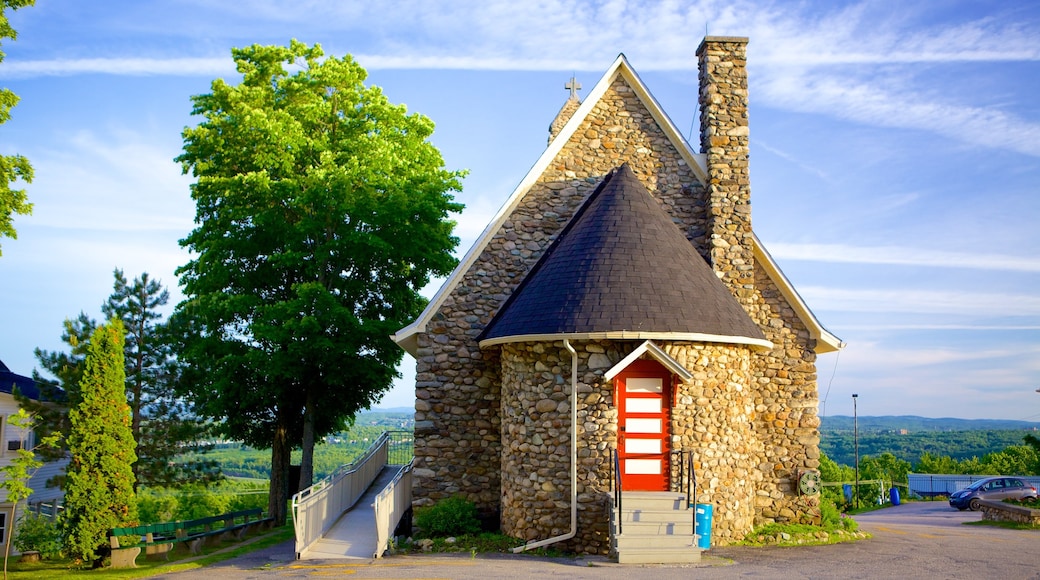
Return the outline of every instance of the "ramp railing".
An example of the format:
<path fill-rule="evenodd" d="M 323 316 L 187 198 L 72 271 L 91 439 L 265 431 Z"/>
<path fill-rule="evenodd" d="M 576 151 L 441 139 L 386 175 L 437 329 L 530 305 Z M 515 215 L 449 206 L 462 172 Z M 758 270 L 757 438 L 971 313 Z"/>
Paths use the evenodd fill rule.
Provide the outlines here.
<path fill-rule="evenodd" d="M 291 509 L 295 533 L 296 555 L 298 559 L 315 542 L 321 538 L 336 521 L 342 513 L 351 508 L 365 492 L 387 463 L 390 435 L 384 432 L 359 459 L 349 464 L 342 466 L 325 478 L 292 496 Z"/>
<path fill-rule="evenodd" d="M 411 507 L 412 495 L 412 469 L 413 465 L 410 460 L 397 474 L 393 480 L 376 496 L 374 507 L 377 531 L 377 542 L 374 557 L 379 558 L 386 552 L 391 535 L 397 527 L 402 519 Z"/>

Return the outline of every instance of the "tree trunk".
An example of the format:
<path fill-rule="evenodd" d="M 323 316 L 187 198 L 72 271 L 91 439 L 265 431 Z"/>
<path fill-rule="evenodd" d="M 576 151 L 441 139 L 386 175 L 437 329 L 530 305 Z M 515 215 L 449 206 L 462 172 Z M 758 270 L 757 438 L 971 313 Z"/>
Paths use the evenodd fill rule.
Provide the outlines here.
<path fill-rule="evenodd" d="M 299 489 L 303 490 L 309 487 L 313 484 L 313 458 L 315 442 L 315 432 L 316 398 L 314 394 L 314 389 L 308 389 L 304 408 L 302 442 L 301 464 L 299 485 Z"/>
<path fill-rule="evenodd" d="M 272 443 L 272 452 L 271 471 L 268 513 L 274 520 L 275 527 L 285 525 L 287 513 L 287 503 L 289 499 L 288 486 L 291 456 L 291 450 L 288 439 L 288 431 L 287 418 L 280 412 Z"/>

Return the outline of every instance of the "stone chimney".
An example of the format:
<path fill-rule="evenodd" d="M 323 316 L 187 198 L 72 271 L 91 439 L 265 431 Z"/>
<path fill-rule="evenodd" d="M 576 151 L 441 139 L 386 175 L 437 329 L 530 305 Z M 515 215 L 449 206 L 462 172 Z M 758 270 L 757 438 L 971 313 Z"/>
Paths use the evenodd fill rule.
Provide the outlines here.
<path fill-rule="evenodd" d="M 701 152 L 705 154 L 708 173 L 710 261 L 716 273 L 749 312 L 754 291 L 754 266 L 749 173 L 748 91 L 746 60 L 747 37 L 704 37 L 696 53 L 699 60 L 699 97 Z"/>

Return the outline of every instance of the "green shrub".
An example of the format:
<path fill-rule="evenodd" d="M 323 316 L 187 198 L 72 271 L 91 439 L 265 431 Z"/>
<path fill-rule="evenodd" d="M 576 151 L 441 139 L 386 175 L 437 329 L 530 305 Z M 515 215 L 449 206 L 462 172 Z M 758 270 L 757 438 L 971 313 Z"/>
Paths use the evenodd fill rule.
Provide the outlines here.
<path fill-rule="evenodd" d="M 19 520 L 13 542 L 14 547 L 20 552 L 35 551 L 39 552 L 42 558 L 49 558 L 59 556 L 62 548 L 62 538 L 56 523 L 48 518 L 30 512 L 23 515 Z"/>
<path fill-rule="evenodd" d="M 415 513 L 415 525 L 421 530 L 421 534 L 425 537 L 439 537 L 475 534 L 480 531 L 480 524 L 475 504 L 460 496 L 455 496 L 428 507 L 417 509 Z"/>

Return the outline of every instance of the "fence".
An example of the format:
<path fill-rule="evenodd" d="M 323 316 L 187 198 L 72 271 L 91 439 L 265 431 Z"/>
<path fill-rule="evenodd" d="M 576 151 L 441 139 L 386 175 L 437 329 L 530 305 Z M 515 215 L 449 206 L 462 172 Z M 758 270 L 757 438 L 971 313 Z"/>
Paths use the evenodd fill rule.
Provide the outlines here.
<path fill-rule="evenodd" d="M 929 498 L 939 496 L 947 496 L 968 486 L 976 481 L 990 477 L 995 475 L 961 474 L 908 474 L 910 492 L 919 496 Z M 1040 476 L 1016 476 L 1021 479 L 1040 489 Z"/>

